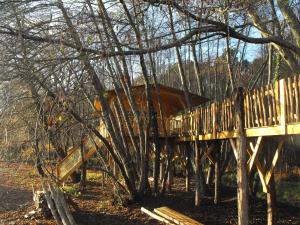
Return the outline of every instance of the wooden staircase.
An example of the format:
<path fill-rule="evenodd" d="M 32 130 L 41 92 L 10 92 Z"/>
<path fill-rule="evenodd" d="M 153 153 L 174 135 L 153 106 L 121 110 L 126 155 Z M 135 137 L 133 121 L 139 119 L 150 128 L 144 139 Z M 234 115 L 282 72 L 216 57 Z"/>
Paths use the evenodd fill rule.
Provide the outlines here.
<path fill-rule="evenodd" d="M 69 150 L 69 154 L 61 161 L 57 164 L 57 169 L 56 167 L 57 172 L 57 176 L 60 181 L 63 181 L 68 178 L 68 176 L 78 169 L 83 162 L 86 161 L 93 156 L 93 155 L 96 151 L 97 150 L 95 146 L 94 139 L 93 141 L 90 137 L 84 147 L 84 151 L 82 159 L 81 148 L 79 147 L 73 148 Z M 103 145 L 101 141 L 97 140 L 96 142 L 97 146 L 99 146 Z"/>

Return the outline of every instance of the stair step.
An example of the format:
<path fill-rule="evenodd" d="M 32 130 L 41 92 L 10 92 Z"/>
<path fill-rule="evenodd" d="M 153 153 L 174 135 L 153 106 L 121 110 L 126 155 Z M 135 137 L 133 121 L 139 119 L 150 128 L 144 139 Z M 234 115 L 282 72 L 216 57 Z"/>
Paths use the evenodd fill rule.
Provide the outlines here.
<path fill-rule="evenodd" d="M 60 181 L 61 181 L 65 180 L 68 176 L 78 169 L 82 163 L 83 162 L 81 154 L 81 149 L 82 148 L 78 147 L 70 150 L 69 154 L 60 162 L 58 163 L 57 168 L 57 175 Z M 90 137 L 88 141 L 88 142 L 85 146 L 86 151 L 85 152 L 84 157 L 84 161 L 85 161 L 92 157 L 96 151 L 96 148 L 93 141 Z M 101 146 L 103 142 L 97 141 L 96 141 L 96 145 Z"/>

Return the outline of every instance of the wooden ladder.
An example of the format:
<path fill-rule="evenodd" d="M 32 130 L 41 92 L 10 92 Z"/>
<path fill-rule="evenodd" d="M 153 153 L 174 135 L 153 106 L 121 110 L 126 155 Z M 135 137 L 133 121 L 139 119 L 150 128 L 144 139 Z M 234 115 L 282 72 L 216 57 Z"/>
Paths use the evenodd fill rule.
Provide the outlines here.
<path fill-rule="evenodd" d="M 77 170 L 84 161 L 86 161 L 93 156 L 96 151 L 97 150 L 93 141 L 92 138 L 90 138 L 85 146 L 85 150 L 82 159 L 81 148 L 79 147 L 73 148 L 69 150 L 69 154 L 61 161 L 57 164 L 56 170 L 57 172 L 57 176 L 60 181 L 63 181 L 69 177 L 73 172 Z M 98 141 L 96 141 L 96 143 L 99 147 L 102 146 L 102 142 Z"/>

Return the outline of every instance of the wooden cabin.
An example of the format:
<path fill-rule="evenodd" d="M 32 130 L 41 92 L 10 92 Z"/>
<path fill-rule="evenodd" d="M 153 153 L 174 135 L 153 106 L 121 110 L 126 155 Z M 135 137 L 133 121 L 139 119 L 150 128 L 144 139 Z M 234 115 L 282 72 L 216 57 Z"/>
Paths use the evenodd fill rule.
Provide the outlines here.
<path fill-rule="evenodd" d="M 158 84 L 159 91 L 159 95 L 161 100 L 162 105 L 162 109 L 164 113 L 167 132 L 169 131 L 169 119 L 171 115 L 175 115 L 187 108 L 187 103 L 185 98 L 184 91 L 174 88 Z M 147 113 L 147 105 L 146 96 L 145 85 L 140 85 L 132 87 L 132 91 L 136 102 L 140 112 Z M 163 136 L 164 132 L 163 133 L 162 125 L 159 108 L 158 99 L 158 94 L 154 85 L 151 85 L 152 92 L 153 96 L 153 101 L 157 117 L 160 135 Z M 192 106 L 197 106 L 202 104 L 208 101 L 208 99 L 204 97 L 191 93 L 190 94 Z M 110 106 L 113 110 L 114 107 L 114 102 L 117 103 L 117 98 L 115 90 L 108 90 L 107 93 L 107 98 Z M 129 103 L 125 94 L 123 90 L 121 90 L 120 93 L 125 107 L 128 113 L 130 119 L 134 124 L 133 116 L 130 109 Z M 107 133 L 104 124 L 100 124 L 100 131 L 103 135 L 107 137 Z M 136 132 L 136 127 L 137 126 L 133 125 L 134 132 Z"/>

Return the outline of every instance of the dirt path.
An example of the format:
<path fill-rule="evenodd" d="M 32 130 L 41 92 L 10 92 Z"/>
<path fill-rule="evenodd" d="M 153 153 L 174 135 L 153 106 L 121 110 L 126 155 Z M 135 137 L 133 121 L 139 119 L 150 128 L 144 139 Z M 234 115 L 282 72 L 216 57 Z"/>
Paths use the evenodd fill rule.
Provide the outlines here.
<path fill-rule="evenodd" d="M 79 225 L 137 225 L 141 224 L 152 225 L 158 225 L 158 222 L 141 213 L 140 208 L 142 206 L 151 209 L 163 206 L 167 206 L 191 217 L 207 225 L 232 224 L 237 224 L 237 208 L 235 196 L 237 190 L 233 188 L 229 189 L 223 188 L 222 198 L 222 202 L 219 206 L 214 205 L 211 197 L 204 198 L 201 207 L 194 207 L 194 192 L 185 193 L 184 178 L 176 178 L 173 191 L 162 198 L 149 198 L 140 203 L 133 204 L 128 207 L 124 207 L 111 204 L 112 186 L 107 184 L 102 188 L 100 179 L 91 180 L 88 182 L 86 191 L 77 197 L 72 197 L 76 207 L 71 207 L 75 218 Z M 30 165 L 0 162 L 0 225 L 27 225 L 31 224 L 38 225 L 54 225 L 54 220 L 46 220 L 43 218 L 37 218 L 33 220 L 25 219 L 24 215 L 33 209 L 32 194 L 32 186 L 39 190 L 39 185 L 38 178 L 35 174 L 33 169 Z M 278 225 L 300 225 L 300 208 L 287 204 L 280 203 L 278 206 Z M 266 201 L 258 199 L 250 205 L 250 219 L 249 224 L 262 225 L 266 224 Z"/>

